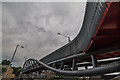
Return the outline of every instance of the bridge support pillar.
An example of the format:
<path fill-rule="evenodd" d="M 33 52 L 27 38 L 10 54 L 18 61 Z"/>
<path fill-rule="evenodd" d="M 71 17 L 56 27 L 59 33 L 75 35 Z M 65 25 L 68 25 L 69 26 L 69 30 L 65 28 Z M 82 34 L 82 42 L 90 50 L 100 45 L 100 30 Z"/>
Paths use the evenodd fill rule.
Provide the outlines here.
<path fill-rule="evenodd" d="M 76 59 L 73 59 L 72 68 L 72 70 L 77 70 L 76 61 Z"/>
<path fill-rule="evenodd" d="M 60 70 L 62 70 L 64 66 L 64 62 L 62 61 L 61 63 Z"/>
<path fill-rule="evenodd" d="M 88 67 L 89 66 L 85 65 L 85 69 L 88 69 Z"/>
<path fill-rule="evenodd" d="M 91 54 L 92 63 L 93 67 L 97 67 L 98 65 L 98 63 L 95 55 L 93 54 Z"/>
<path fill-rule="evenodd" d="M 34 71 L 32 74 L 32 78 L 34 78 L 34 73 L 35 75 Z"/>
<path fill-rule="evenodd" d="M 53 63 L 53 66 L 51 67 L 56 68 L 56 63 Z"/>

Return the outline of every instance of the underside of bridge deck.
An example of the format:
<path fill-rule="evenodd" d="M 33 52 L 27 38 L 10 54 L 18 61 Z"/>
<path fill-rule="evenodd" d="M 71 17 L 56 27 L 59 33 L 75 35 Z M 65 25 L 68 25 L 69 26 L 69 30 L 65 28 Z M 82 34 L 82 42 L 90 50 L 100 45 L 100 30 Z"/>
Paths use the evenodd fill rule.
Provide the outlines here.
<path fill-rule="evenodd" d="M 107 14 L 104 19 L 98 32 L 96 36 L 96 38 L 95 36 L 92 44 L 88 52 L 91 51 L 89 52 L 94 51 L 92 52 L 96 51 L 109 48 L 112 49 L 109 47 L 116 47 L 116 46 L 120 47 L 120 2 L 116 2 L 112 3 L 107 13 Z M 97 59 L 111 58 L 120 56 L 120 50 L 115 50 L 115 51 L 104 53 L 106 54 L 102 54 L 98 56 L 97 55 Z"/>

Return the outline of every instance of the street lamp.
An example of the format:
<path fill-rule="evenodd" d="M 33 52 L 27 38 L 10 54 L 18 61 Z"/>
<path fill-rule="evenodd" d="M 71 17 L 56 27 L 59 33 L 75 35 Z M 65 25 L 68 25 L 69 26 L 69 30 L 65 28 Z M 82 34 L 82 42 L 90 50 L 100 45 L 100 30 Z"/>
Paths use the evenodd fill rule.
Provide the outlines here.
<path fill-rule="evenodd" d="M 69 39 L 71 38 L 63 34 L 59 33 L 57 34 L 60 35 L 61 35 L 68 38 L 68 42 L 72 41 Z"/>
<path fill-rule="evenodd" d="M 17 50 L 19 46 L 22 48 L 24 48 L 22 45 L 21 47 L 18 43 L 17 45 L 14 52 L 12 57 L 10 61 L 11 62 L 12 62 Z M 7 77 L 9 69 L 11 64 L 10 63 L 6 72 L 5 77 Z"/>

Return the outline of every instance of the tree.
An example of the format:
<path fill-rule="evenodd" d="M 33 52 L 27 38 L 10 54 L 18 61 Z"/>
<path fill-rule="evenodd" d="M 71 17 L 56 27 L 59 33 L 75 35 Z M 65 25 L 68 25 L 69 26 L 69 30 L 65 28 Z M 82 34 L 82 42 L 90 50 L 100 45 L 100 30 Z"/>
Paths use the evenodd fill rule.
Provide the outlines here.
<path fill-rule="evenodd" d="M 1 74 L 2 73 L 7 71 L 7 68 L 1 65 L 0 66 L 0 76 Z"/>
<path fill-rule="evenodd" d="M 2 73 L 7 71 L 6 67 L 2 67 Z"/>
<path fill-rule="evenodd" d="M 19 75 L 22 70 L 22 67 L 13 67 L 13 75 L 14 73 L 17 77 Z"/>
<path fill-rule="evenodd" d="M 2 63 L 2 65 L 9 65 L 11 62 L 8 60 L 3 60 Z"/>

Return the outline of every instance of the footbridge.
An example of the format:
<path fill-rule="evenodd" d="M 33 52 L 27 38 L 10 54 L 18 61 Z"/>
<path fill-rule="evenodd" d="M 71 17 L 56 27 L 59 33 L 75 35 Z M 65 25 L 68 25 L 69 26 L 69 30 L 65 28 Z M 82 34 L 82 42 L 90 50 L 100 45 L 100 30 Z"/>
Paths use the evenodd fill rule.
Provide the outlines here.
<path fill-rule="evenodd" d="M 69 43 L 58 49 L 46 56 L 39 60 L 35 59 L 30 59 L 26 60 L 23 66 L 23 69 L 22 74 L 27 74 L 38 71 L 46 70 L 50 70 L 58 73 L 63 75 L 72 76 L 90 76 L 101 75 L 109 73 L 118 72 L 120 71 L 120 21 L 120 2 L 101 2 L 97 1 L 99 2 L 87 2 L 86 5 L 86 9 L 83 24 L 81 29 L 77 36 Z M 92 66 L 92 68 L 89 68 L 89 66 Z M 81 68 L 85 67 L 84 68 L 84 69 Z"/>

